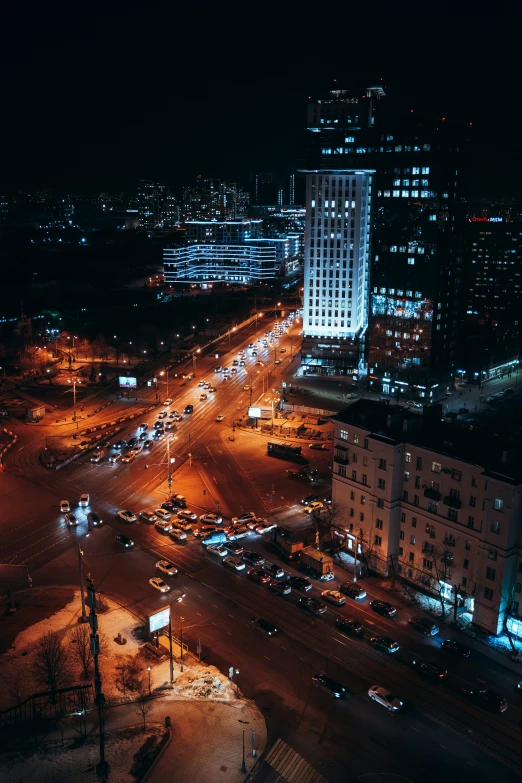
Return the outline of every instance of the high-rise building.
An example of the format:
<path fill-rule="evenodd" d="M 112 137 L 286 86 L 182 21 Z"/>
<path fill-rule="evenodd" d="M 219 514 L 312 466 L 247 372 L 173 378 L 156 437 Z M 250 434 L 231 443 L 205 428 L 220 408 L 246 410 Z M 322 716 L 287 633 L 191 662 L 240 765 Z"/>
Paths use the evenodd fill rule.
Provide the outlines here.
<path fill-rule="evenodd" d="M 522 589 L 521 505 L 522 479 L 519 442 L 514 437 L 488 439 L 482 430 L 472 432 L 441 422 L 441 405 L 426 406 L 422 416 L 409 412 L 403 407 L 367 400 L 360 400 L 334 417 L 335 429 L 332 493 L 333 506 L 336 510 L 336 535 L 348 553 L 357 554 L 359 563 L 372 571 L 399 576 L 448 603 L 457 601 L 458 609 L 467 611 L 475 624 L 495 634 L 500 633 L 507 624 L 514 634 L 522 636 L 522 606 L 518 599 Z"/>
<path fill-rule="evenodd" d="M 165 193 L 165 186 L 153 181 L 141 179 L 138 183 L 138 211 L 140 227 L 152 229 L 161 225 L 163 221 L 163 212 Z"/>
<path fill-rule="evenodd" d="M 503 217 L 473 215 L 469 218 L 467 226 L 461 301 L 462 317 L 460 328 L 457 376 L 463 383 L 476 384 L 511 372 L 519 362 L 522 313 L 522 222 L 510 221 Z"/>
<path fill-rule="evenodd" d="M 461 277 L 465 207 L 461 191 L 463 174 L 466 131 L 443 120 L 426 122 L 411 111 L 397 122 L 381 118 L 384 90 L 378 86 L 362 90 L 332 90 L 326 99 L 311 102 L 308 111 L 308 160 L 315 160 L 317 169 L 351 168 L 374 171 L 372 193 L 372 226 L 369 295 L 369 327 L 367 337 L 367 381 L 374 390 L 389 394 L 432 399 L 445 390 L 456 370 L 456 347 L 458 319 L 458 289 Z"/>
<path fill-rule="evenodd" d="M 316 372 L 357 376 L 363 359 L 363 339 L 368 321 L 368 284 L 370 241 L 370 221 L 372 186 L 372 171 L 338 169 L 307 171 L 306 198 L 305 264 L 304 282 L 302 363 L 306 369 Z"/>
<path fill-rule="evenodd" d="M 238 220 L 246 216 L 248 205 L 248 193 L 235 183 L 224 182 L 215 178 L 205 178 L 198 175 L 195 185 L 184 188 L 183 195 L 182 215 L 185 220 Z"/>

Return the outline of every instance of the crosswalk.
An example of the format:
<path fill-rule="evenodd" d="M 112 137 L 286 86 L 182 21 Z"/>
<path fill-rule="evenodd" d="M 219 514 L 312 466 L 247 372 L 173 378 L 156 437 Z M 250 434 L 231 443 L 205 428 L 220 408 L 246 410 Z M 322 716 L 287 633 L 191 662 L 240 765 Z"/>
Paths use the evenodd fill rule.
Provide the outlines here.
<path fill-rule="evenodd" d="M 295 751 L 280 738 L 279 738 L 270 750 L 264 760 L 288 783 L 328 783 L 327 779 L 315 770 Z"/>

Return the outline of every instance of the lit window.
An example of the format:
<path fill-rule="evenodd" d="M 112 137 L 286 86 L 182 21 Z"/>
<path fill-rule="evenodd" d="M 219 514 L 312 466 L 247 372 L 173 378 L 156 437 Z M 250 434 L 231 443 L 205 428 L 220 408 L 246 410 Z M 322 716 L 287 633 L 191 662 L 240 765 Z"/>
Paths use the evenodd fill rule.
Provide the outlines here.
<path fill-rule="evenodd" d="M 408 257 L 408 265 L 414 265 L 415 263 L 415 259 L 412 257 Z"/>
<path fill-rule="evenodd" d="M 402 197 L 409 197 L 409 190 L 402 190 Z"/>
<path fill-rule="evenodd" d="M 411 463 L 411 453 L 406 453 L 405 456 L 405 460 L 407 463 Z"/>
<path fill-rule="evenodd" d="M 503 504 L 504 506 L 503 500 L 499 499 L 500 498 L 495 498 L 494 501 L 494 509 L 498 511 L 502 511 L 503 509 Z"/>
<path fill-rule="evenodd" d="M 340 433 L 340 439 L 348 441 L 348 431 L 344 430 L 341 430 Z"/>
<path fill-rule="evenodd" d="M 500 534 L 500 532 L 501 526 L 499 521 L 497 520 L 492 520 L 490 528 L 492 533 L 499 534 Z"/>
<path fill-rule="evenodd" d="M 398 190 L 393 190 L 392 192 L 392 196 L 395 197 L 400 197 L 400 191 Z"/>

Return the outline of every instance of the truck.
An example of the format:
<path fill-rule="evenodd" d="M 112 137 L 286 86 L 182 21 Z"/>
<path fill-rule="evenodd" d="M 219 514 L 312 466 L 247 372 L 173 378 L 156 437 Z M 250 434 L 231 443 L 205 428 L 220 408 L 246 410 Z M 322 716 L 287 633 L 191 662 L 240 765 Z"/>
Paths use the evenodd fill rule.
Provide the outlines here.
<path fill-rule="evenodd" d="M 303 535 L 293 533 L 289 530 L 283 527 L 276 527 L 271 532 L 271 540 L 278 550 L 282 558 L 288 561 L 296 560 L 301 552 L 306 546 Z"/>
<path fill-rule="evenodd" d="M 302 549 L 299 554 L 299 563 L 300 569 L 304 571 L 314 578 L 318 578 L 322 581 L 327 581 L 334 578 L 333 563 L 332 557 L 326 553 L 320 551 L 314 546 L 309 546 Z"/>

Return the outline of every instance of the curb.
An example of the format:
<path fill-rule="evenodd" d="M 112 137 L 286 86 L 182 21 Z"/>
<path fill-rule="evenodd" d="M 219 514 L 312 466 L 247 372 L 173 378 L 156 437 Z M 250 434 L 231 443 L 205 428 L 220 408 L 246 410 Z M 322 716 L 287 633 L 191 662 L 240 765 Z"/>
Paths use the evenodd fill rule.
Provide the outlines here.
<path fill-rule="evenodd" d="M 157 764 L 169 746 L 173 737 L 173 734 L 171 726 L 168 727 L 169 736 L 167 740 L 164 744 L 160 751 L 155 758 L 152 764 L 147 771 L 143 777 L 141 778 L 140 783 L 146 783 L 150 776 L 153 772 Z"/>

